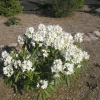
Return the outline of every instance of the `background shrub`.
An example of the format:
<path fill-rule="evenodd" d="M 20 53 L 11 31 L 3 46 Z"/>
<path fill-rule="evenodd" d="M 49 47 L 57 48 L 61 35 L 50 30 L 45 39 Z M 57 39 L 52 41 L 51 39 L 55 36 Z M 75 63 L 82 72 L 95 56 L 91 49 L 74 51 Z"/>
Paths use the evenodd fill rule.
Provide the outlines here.
<path fill-rule="evenodd" d="M 5 17 L 13 16 L 14 15 L 22 12 L 23 8 L 20 4 L 19 0 L 0 0 L 0 15 L 7 16 Z"/>
<path fill-rule="evenodd" d="M 76 4 L 76 10 L 77 10 L 83 7 L 84 3 L 84 0 L 75 0 L 76 2 L 75 6 Z"/>
<path fill-rule="evenodd" d="M 52 11 L 55 17 L 64 17 L 73 15 L 73 12 L 77 10 L 83 6 L 84 0 L 53 0 L 53 5 L 52 3 L 53 7 L 52 5 Z"/>

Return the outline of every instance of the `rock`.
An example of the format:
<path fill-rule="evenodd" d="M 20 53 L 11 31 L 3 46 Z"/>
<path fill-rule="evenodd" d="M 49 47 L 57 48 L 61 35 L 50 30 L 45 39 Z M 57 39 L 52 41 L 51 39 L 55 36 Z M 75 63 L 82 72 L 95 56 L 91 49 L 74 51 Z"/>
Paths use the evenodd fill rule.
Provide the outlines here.
<path fill-rule="evenodd" d="M 83 40 L 88 42 L 92 40 L 89 38 L 89 35 L 88 37 L 85 33 L 83 36 Z"/>
<path fill-rule="evenodd" d="M 98 37 L 100 37 L 100 32 L 98 31 L 93 31 L 93 35 L 94 34 Z"/>
<path fill-rule="evenodd" d="M 1 45 L 0 48 L 1 51 L 3 47 L 4 49 L 4 45 Z"/>
<path fill-rule="evenodd" d="M 19 44 L 17 43 L 12 43 L 8 44 L 8 47 L 15 47 Z"/>
<path fill-rule="evenodd" d="M 97 40 L 98 38 L 95 34 L 91 33 L 87 33 L 87 34 L 90 38 L 92 40 Z"/>

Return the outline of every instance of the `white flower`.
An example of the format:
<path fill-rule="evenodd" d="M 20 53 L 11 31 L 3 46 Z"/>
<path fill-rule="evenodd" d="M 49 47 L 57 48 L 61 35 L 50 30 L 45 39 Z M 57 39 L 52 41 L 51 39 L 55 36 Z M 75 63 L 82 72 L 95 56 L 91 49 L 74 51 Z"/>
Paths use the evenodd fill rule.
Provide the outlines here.
<path fill-rule="evenodd" d="M 77 68 L 81 68 L 83 66 L 79 64 L 78 66 L 77 64 Z"/>
<path fill-rule="evenodd" d="M 41 24 L 38 26 L 38 30 L 41 31 L 45 31 L 46 30 L 46 26 L 43 24 Z"/>
<path fill-rule="evenodd" d="M 37 46 L 35 45 L 35 41 L 32 39 L 30 43 L 31 43 L 33 47 Z"/>
<path fill-rule="evenodd" d="M 74 73 L 74 65 L 69 63 L 65 63 L 63 67 L 63 72 L 61 73 L 64 73 L 66 75 L 70 75 Z"/>
<path fill-rule="evenodd" d="M 56 59 L 54 62 L 52 68 L 51 66 L 51 71 L 57 73 L 62 72 L 62 63 L 61 59 Z"/>
<path fill-rule="evenodd" d="M 31 54 L 28 54 L 26 57 L 26 59 L 29 59 L 31 56 Z"/>
<path fill-rule="evenodd" d="M 45 36 L 44 41 L 43 41 L 46 46 L 51 46 L 53 44 L 54 40 L 57 36 L 57 34 L 53 31 L 48 32 Z"/>
<path fill-rule="evenodd" d="M 40 84 L 38 82 L 36 86 L 38 89 L 40 86 Z"/>
<path fill-rule="evenodd" d="M 24 60 L 22 64 L 21 68 L 23 72 L 28 71 L 34 71 L 36 69 L 32 68 L 32 62 L 29 60 Z"/>
<path fill-rule="evenodd" d="M 17 54 L 14 56 L 18 57 L 18 54 Z"/>
<path fill-rule="evenodd" d="M 73 38 L 70 34 L 63 32 L 62 32 L 57 36 L 56 36 L 52 43 L 52 45 L 55 49 L 62 50 L 68 45 L 72 43 L 73 43 Z"/>
<path fill-rule="evenodd" d="M 12 76 L 13 72 L 14 73 L 13 69 L 11 65 L 7 65 L 9 66 L 3 67 L 3 73 L 8 77 Z"/>
<path fill-rule="evenodd" d="M 14 65 L 14 66 L 17 70 L 18 67 L 21 67 L 21 61 L 19 60 L 15 60 Z"/>
<path fill-rule="evenodd" d="M 66 49 L 61 51 L 61 55 L 65 58 L 66 61 L 70 61 L 74 64 L 80 63 L 83 59 L 84 57 L 85 59 L 85 55 L 83 51 L 79 48 L 76 47 L 78 46 L 71 44 L 67 46 Z M 88 57 L 88 56 L 87 55 L 87 57 Z"/>
<path fill-rule="evenodd" d="M 88 56 L 88 53 L 84 51 L 83 53 L 83 57 L 88 60 L 90 56 L 89 54 Z"/>
<path fill-rule="evenodd" d="M 29 38 L 33 38 L 32 37 L 34 33 L 34 28 L 32 27 L 28 27 L 26 30 L 26 31 L 25 35 Z"/>
<path fill-rule="evenodd" d="M 20 44 L 24 44 L 24 37 L 22 36 L 18 36 L 18 43 Z"/>
<path fill-rule="evenodd" d="M 7 59 L 4 59 L 4 65 L 6 66 L 12 63 L 12 57 L 10 55 L 5 58 Z"/>
<path fill-rule="evenodd" d="M 42 89 L 46 89 L 48 85 L 48 81 L 44 80 L 40 80 L 40 84 Z"/>
<path fill-rule="evenodd" d="M 75 39 L 74 37 L 75 42 L 80 42 L 80 44 L 83 40 L 83 33 L 78 33 L 76 34 L 75 35 Z"/>
<path fill-rule="evenodd" d="M 43 43 L 39 43 L 39 47 L 42 47 Z"/>
<path fill-rule="evenodd" d="M 49 32 L 53 30 L 54 27 L 52 25 L 48 25 L 47 28 L 48 33 Z"/>
<path fill-rule="evenodd" d="M 2 54 L 1 54 L 4 59 L 8 57 L 9 55 L 10 54 L 6 52 L 8 51 L 3 51 Z"/>
<path fill-rule="evenodd" d="M 53 61 L 55 62 L 52 64 L 57 65 L 62 65 L 62 63 L 61 59 L 57 59 Z"/>
<path fill-rule="evenodd" d="M 54 31 L 58 34 L 60 34 L 62 32 L 62 28 L 58 25 L 55 25 L 54 27 Z"/>
<path fill-rule="evenodd" d="M 50 52 L 44 49 L 42 49 L 43 55 L 43 57 L 48 57 L 48 52 Z"/>
<path fill-rule="evenodd" d="M 60 77 L 60 76 L 57 72 L 55 75 L 54 73 L 54 78 Z"/>
<path fill-rule="evenodd" d="M 32 41 L 37 41 L 37 42 L 41 41 L 41 43 L 44 39 L 42 35 L 40 34 L 38 34 L 38 32 L 34 34 L 32 39 L 34 40 Z"/>
<path fill-rule="evenodd" d="M 54 80 L 53 80 L 49 83 L 52 85 L 54 85 Z"/>

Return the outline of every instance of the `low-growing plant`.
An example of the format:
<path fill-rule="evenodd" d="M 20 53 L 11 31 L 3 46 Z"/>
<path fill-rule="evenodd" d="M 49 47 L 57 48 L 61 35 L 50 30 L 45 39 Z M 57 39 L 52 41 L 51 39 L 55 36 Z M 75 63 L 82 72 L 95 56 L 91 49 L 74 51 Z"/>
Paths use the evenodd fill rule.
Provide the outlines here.
<path fill-rule="evenodd" d="M 0 15 L 7 16 L 5 17 L 14 16 L 12 15 L 18 14 L 22 12 L 23 8 L 20 4 L 19 0 L 0 0 Z"/>
<path fill-rule="evenodd" d="M 39 28 L 35 31 L 33 27 L 28 27 L 25 34 L 21 36 L 18 36 L 18 41 L 19 45 L 23 45 L 21 46 L 23 47 L 18 50 L 14 50 L 9 53 L 7 51 L 3 51 L 1 55 L 4 62 L 3 72 L 5 76 L 5 82 L 10 84 L 12 86 L 17 85 L 17 86 L 20 90 L 23 89 L 34 91 L 37 91 L 38 89 L 39 93 L 37 99 L 38 100 L 44 100 L 56 91 L 60 83 L 66 83 L 67 86 L 70 87 L 70 83 L 72 80 L 73 76 L 78 75 L 79 75 L 81 71 L 85 69 L 86 65 L 87 60 L 88 62 L 89 56 L 86 52 L 81 49 L 80 44 L 83 40 L 82 35 L 81 33 L 77 33 L 74 37 L 70 34 L 66 32 L 65 33 L 59 25 L 50 25 L 46 26 L 42 24 L 41 24 L 37 27 Z"/>
<path fill-rule="evenodd" d="M 13 17 L 8 18 L 8 19 L 6 23 L 7 26 L 13 25 L 17 25 L 21 19 L 13 16 Z"/>

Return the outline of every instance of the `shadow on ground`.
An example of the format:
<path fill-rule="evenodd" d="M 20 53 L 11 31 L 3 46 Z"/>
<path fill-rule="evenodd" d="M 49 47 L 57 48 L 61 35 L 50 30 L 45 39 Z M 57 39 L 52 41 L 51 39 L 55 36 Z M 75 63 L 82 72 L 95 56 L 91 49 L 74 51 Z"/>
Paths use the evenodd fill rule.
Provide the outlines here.
<path fill-rule="evenodd" d="M 35 14 L 39 16 L 49 17 L 53 17 L 54 18 L 53 12 L 51 11 L 52 9 L 51 10 L 52 6 L 50 3 L 39 3 L 32 1 L 23 1 L 22 0 L 21 5 L 25 7 L 24 8 L 23 13 L 28 14 Z M 100 9 L 100 5 L 99 3 L 90 3 L 88 4 L 87 4 L 89 8 L 89 10 L 79 10 L 79 12 L 83 12 L 92 14 L 93 15 L 100 16 L 100 10 L 98 12 L 98 9 Z M 100 1 L 100 0 L 97 0 L 99 1 Z"/>
<path fill-rule="evenodd" d="M 49 17 L 53 17 L 54 18 L 53 14 L 51 10 L 52 5 L 49 3 L 38 3 L 30 1 L 26 2 L 24 2 L 26 1 L 22 2 L 22 6 L 24 6 L 24 8 L 23 13 L 28 14 L 35 14 L 39 16 Z"/>
<path fill-rule="evenodd" d="M 89 14 L 100 17 L 100 4 L 89 4 L 88 7 L 90 9 L 86 10 L 79 10 L 79 12 L 89 13 Z"/>

